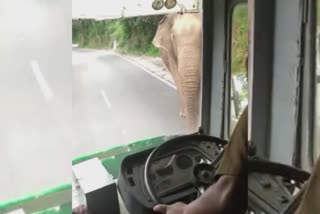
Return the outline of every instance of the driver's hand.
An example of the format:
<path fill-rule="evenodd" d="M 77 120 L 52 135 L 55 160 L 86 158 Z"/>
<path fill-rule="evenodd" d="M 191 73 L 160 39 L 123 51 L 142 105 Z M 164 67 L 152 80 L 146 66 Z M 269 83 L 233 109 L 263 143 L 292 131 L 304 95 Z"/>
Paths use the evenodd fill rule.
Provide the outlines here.
<path fill-rule="evenodd" d="M 171 205 L 157 205 L 152 209 L 156 212 L 162 214 L 183 214 L 187 208 L 187 205 L 183 203 L 179 202 Z"/>

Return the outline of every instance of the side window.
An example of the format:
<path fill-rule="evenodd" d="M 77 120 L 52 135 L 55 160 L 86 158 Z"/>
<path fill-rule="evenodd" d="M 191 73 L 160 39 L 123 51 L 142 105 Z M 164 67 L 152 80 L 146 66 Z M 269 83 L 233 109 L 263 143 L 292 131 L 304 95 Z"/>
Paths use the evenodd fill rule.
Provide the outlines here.
<path fill-rule="evenodd" d="M 247 67 L 248 39 L 248 9 L 247 4 L 239 4 L 234 7 L 232 14 L 231 31 L 231 66 L 230 85 L 230 90 L 229 129 L 229 134 L 230 136 L 241 114 L 247 105 L 248 103 L 248 90 Z"/>
<path fill-rule="evenodd" d="M 318 0 L 317 3 L 317 28 L 316 33 L 317 31 L 316 42 L 316 88 L 316 118 L 315 125 L 316 123 L 316 137 L 314 142 L 315 144 L 314 149 L 315 147 L 315 157 L 318 157 L 320 154 L 320 0 Z"/>

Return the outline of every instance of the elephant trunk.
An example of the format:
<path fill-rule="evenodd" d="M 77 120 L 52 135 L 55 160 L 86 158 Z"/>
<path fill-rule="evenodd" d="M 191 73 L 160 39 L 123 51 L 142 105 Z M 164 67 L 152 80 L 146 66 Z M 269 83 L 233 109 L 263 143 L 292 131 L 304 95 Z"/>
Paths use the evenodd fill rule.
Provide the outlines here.
<path fill-rule="evenodd" d="M 199 125 L 199 113 L 200 106 L 199 108 L 200 82 L 200 48 L 196 47 L 190 47 L 186 46 L 179 50 L 178 65 L 179 72 L 181 83 L 181 88 L 182 98 L 186 113 L 186 117 L 188 125 L 189 131 L 196 131 Z"/>

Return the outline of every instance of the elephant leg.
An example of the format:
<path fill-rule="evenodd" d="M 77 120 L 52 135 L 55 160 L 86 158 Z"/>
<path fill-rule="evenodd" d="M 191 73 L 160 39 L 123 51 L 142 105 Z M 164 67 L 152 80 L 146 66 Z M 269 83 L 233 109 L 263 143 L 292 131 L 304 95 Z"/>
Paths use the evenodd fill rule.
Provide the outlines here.
<path fill-rule="evenodd" d="M 181 91 L 182 90 L 177 87 L 178 94 L 180 102 L 180 111 L 179 113 L 180 117 L 181 117 L 185 118 L 186 116 L 186 112 L 185 103 L 183 99 L 183 95 Z"/>
<path fill-rule="evenodd" d="M 180 107 L 179 116 L 183 118 L 186 118 L 186 111 L 184 107 L 184 103 L 182 99 L 180 97 Z"/>
<path fill-rule="evenodd" d="M 176 86 L 177 93 L 179 100 L 180 109 L 179 110 L 179 116 L 185 118 L 186 116 L 186 111 L 183 99 L 183 96 L 181 88 L 181 79 L 177 73 L 177 68 L 172 66 L 170 69 L 170 72 L 172 76 Z M 170 63 L 173 64 L 173 62 Z"/>
<path fill-rule="evenodd" d="M 183 94 L 181 88 L 181 80 L 178 75 L 179 74 L 175 74 L 173 75 L 176 86 L 177 92 L 179 98 L 179 102 L 180 106 L 179 116 L 185 118 L 186 116 L 186 112 L 185 103 L 183 99 Z"/>
<path fill-rule="evenodd" d="M 180 67 L 179 65 L 180 70 L 179 75 L 182 81 L 180 81 L 181 86 L 181 90 L 186 114 L 186 118 L 188 126 L 189 132 L 193 132 L 197 130 L 199 123 L 199 102 L 200 96 L 199 98 L 200 92 L 200 76 L 199 65 L 200 59 L 194 56 L 194 52 L 192 48 L 185 47 L 182 51 L 180 59 Z"/>

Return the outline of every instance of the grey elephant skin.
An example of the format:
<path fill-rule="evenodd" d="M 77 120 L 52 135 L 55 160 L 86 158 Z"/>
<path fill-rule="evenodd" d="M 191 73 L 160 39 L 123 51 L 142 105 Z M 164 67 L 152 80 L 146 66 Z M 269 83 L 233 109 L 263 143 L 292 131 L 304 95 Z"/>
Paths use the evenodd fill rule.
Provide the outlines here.
<path fill-rule="evenodd" d="M 167 14 L 159 23 L 157 31 L 152 44 L 160 50 L 160 56 L 173 77 L 179 97 L 180 103 L 180 116 L 186 117 L 188 127 L 189 131 L 194 131 L 198 128 L 199 114 L 200 76 L 201 34 L 202 25 L 200 15 L 197 13 L 186 13 L 182 14 Z"/>

